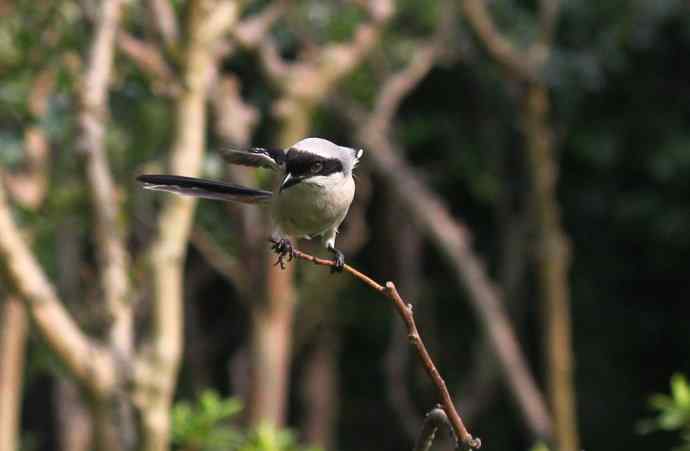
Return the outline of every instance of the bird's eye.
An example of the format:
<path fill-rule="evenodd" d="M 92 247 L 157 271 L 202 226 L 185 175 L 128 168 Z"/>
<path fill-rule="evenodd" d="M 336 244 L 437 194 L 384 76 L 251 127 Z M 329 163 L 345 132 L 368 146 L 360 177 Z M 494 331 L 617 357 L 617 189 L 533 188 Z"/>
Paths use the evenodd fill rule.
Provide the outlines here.
<path fill-rule="evenodd" d="M 321 162 L 316 162 L 312 164 L 310 168 L 310 172 L 313 174 L 316 174 L 322 171 L 323 165 Z"/>

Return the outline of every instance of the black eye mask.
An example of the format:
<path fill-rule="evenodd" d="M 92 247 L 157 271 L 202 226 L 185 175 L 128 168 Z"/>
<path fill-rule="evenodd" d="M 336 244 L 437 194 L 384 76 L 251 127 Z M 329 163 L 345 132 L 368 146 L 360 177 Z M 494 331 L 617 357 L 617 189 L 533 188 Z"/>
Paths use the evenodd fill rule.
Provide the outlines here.
<path fill-rule="evenodd" d="M 330 159 L 325 158 L 309 153 L 303 152 L 295 149 L 291 149 L 287 152 L 286 165 L 286 172 L 290 174 L 295 178 L 302 179 L 317 175 L 326 176 L 344 170 L 340 160 L 334 158 Z M 317 172 L 312 172 L 315 163 L 321 163 L 321 169 Z"/>

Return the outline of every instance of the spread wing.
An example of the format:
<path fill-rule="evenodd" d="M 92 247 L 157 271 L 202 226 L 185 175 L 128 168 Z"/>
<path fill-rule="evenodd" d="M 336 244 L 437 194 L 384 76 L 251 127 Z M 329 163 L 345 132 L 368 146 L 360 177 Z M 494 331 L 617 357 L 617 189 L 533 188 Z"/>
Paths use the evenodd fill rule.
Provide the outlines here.
<path fill-rule="evenodd" d="M 142 184 L 145 189 L 168 192 L 195 197 L 217 200 L 230 201 L 234 201 L 251 204 L 268 201 L 272 195 L 271 191 L 258 190 L 227 183 L 197 178 L 169 175 L 141 175 L 136 178 Z"/>
<path fill-rule="evenodd" d="M 220 150 L 220 154 L 227 163 L 256 167 L 262 167 L 275 170 L 280 170 L 284 168 L 286 157 L 286 152 L 282 149 L 251 148 L 247 150 L 225 149 Z"/>

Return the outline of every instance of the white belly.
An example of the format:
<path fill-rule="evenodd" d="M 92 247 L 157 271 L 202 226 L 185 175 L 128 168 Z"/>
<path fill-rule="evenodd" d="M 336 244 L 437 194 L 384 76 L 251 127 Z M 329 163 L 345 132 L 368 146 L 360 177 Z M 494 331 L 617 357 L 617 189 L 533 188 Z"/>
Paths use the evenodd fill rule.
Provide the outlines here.
<path fill-rule="evenodd" d="M 351 177 L 339 180 L 337 189 L 327 187 L 331 184 L 321 184 L 302 182 L 283 191 L 275 194 L 274 209 L 274 217 L 278 226 L 285 234 L 296 237 L 302 237 L 307 236 L 311 237 L 320 235 L 330 230 L 336 229 L 344 219 L 354 196 L 354 182 Z"/>

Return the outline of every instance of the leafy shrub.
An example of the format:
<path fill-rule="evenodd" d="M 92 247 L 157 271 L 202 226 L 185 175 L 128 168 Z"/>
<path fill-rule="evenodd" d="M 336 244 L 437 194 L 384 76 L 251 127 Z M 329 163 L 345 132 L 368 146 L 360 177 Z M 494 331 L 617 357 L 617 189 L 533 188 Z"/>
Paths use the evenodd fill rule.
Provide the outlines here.
<path fill-rule="evenodd" d="M 318 448 L 311 448 L 300 445 L 291 431 L 287 430 L 279 430 L 268 425 L 264 425 L 248 430 L 242 430 L 231 423 L 232 418 L 242 410 L 242 404 L 237 398 L 221 398 L 214 390 L 205 390 L 195 404 L 185 401 L 181 401 L 175 404 L 172 413 L 172 440 L 177 450 L 185 451 L 318 451 Z"/>
<path fill-rule="evenodd" d="M 670 386 L 671 391 L 670 395 L 664 394 L 656 394 L 650 398 L 650 404 L 653 410 L 657 411 L 657 416 L 652 419 L 645 420 L 639 423 L 638 430 L 642 433 L 648 433 L 659 430 L 668 431 L 678 431 L 681 435 L 682 441 L 682 445 L 676 448 L 675 451 L 690 451 L 690 385 L 685 377 L 679 373 L 672 376 Z"/>

